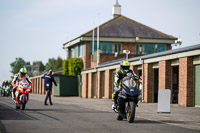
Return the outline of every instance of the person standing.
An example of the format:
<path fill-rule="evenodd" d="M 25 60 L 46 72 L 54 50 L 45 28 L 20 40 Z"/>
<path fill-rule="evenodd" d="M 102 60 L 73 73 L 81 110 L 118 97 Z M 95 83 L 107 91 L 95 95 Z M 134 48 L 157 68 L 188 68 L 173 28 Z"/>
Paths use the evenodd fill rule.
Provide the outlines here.
<path fill-rule="evenodd" d="M 48 105 L 47 102 L 48 97 L 49 99 L 50 105 L 54 105 L 53 104 L 51 100 L 51 96 L 52 86 L 52 81 L 56 87 L 57 86 L 56 81 L 55 83 L 54 76 L 52 74 L 52 70 L 49 70 L 48 73 L 44 74 L 42 78 L 44 79 L 44 87 L 47 92 L 46 99 L 45 97 L 44 105 Z"/>

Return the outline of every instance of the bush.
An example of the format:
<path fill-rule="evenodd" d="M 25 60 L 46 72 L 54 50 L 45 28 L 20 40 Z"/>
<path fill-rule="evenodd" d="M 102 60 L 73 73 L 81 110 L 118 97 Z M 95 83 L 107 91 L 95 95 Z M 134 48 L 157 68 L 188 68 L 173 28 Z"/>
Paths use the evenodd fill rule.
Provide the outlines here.
<path fill-rule="evenodd" d="M 83 62 L 81 58 L 71 58 L 71 59 L 63 61 L 63 74 L 73 76 L 80 75 L 82 70 L 83 70 Z"/>
<path fill-rule="evenodd" d="M 69 74 L 68 65 L 68 60 L 64 60 L 62 63 L 62 64 L 63 73 L 62 71 L 63 75 L 68 75 Z"/>

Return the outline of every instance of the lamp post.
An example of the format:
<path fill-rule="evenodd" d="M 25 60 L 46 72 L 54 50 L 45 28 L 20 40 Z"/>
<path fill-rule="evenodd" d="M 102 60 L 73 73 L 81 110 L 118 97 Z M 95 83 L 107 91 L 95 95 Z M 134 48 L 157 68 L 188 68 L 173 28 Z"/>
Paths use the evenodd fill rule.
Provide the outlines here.
<path fill-rule="evenodd" d="M 142 65 L 142 95 L 141 93 L 142 97 L 142 100 L 144 100 L 144 59 L 143 61 L 141 57 L 142 53 L 142 45 L 139 46 L 140 57 L 140 61 Z"/>
<path fill-rule="evenodd" d="M 130 54 L 130 50 L 123 50 L 123 53 L 127 54 L 126 55 L 126 61 L 128 61 L 128 54 Z"/>

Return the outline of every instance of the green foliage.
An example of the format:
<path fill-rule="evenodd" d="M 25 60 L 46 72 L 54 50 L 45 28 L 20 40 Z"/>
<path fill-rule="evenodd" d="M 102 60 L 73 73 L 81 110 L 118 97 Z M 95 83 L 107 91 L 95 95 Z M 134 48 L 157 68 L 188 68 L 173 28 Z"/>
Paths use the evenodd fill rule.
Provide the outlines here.
<path fill-rule="evenodd" d="M 30 62 L 25 62 L 24 59 L 23 60 L 20 56 L 19 58 L 16 58 L 16 60 L 10 64 L 11 68 L 11 73 L 13 73 L 13 75 L 19 72 L 20 68 L 21 68 L 25 65 L 30 65 Z"/>
<path fill-rule="evenodd" d="M 64 60 L 62 64 L 62 66 L 63 70 L 62 68 L 63 72 L 62 71 L 63 75 L 68 75 L 69 74 L 68 65 L 68 60 Z"/>
<path fill-rule="evenodd" d="M 63 73 L 64 75 L 68 75 L 73 76 L 80 75 L 82 70 L 83 70 L 83 62 L 81 58 L 72 58 L 68 60 L 64 60 L 63 62 L 63 66 L 62 64 L 63 68 Z"/>
<path fill-rule="evenodd" d="M 62 63 L 63 61 L 61 57 L 58 57 L 57 60 L 53 58 L 50 58 L 47 63 L 46 66 L 46 70 L 52 69 L 54 71 L 61 69 L 62 69 Z"/>
<path fill-rule="evenodd" d="M 43 61 L 34 61 L 33 64 L 34 66 L 38 65 L 39 67 L 39 72 L 43 72 L 45 69 L 45 67 L 43 63 L 41 62 Z"/>
<path fill-rule="evenodd" d="M 69 75 L 71 76 L 76 75 L 80 75 L 80 74 L 83 69 L 83 62 L 81 58 L 71 58 L 70 60 L 69 58 L 68 65 Z"/>

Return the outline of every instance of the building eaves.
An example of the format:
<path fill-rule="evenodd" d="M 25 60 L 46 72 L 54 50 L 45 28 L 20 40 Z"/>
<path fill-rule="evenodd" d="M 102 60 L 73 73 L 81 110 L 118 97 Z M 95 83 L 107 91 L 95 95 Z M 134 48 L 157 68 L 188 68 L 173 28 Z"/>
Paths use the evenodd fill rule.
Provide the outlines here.
<path fill-rule="evenodd" d="M 177 49 L 171 50 L 166 51 L 152 54 L 147 55 L 139 57 L 130 58 L 128 61 L 132 62 L 140 60 L 140 59 L 143 60 L 151 58 L 154 58 L 163 56 L 170 55 L 174 54 L 179 53 L 190 51 L 200 49 L 200 44 L 198 44 L 196 45 L 190 46 Z M 101 64 L 100 63 L 98 67 L 96 67 L 97 69 L 100 68 L 114 65 L 118 64 L 125 58 L 121 59 L 120 59 L 109 62 L 106 62 Z"/>

